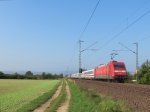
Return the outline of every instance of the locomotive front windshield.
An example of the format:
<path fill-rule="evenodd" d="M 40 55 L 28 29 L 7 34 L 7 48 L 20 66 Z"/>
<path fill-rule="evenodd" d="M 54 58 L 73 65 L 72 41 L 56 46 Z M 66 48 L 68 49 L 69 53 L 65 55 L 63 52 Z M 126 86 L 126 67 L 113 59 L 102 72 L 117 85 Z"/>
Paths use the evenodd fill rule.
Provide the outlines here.
<path fill-rule="evenodd" d="M 114 65 L 114 68 L 125 68 L 125 66 L 120 64 L 116 64 L 118 65 Z"/>

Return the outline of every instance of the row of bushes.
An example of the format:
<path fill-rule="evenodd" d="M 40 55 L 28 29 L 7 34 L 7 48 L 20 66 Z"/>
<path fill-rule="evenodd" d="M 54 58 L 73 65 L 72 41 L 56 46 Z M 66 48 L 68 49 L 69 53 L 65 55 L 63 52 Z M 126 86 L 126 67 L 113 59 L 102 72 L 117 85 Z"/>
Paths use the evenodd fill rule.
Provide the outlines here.
<path fill-rule="evenodd" d="M 38 74 L 34 75 L 31 71 L 27 71 L 24 75 L 16 73 L 12 74 L 6 74 L 2 72 L 0 72 L 0 79 L 54 79 L 63 78 L 63 74 L 55 74 L 47 73 L 43 72 L 42 74 Z"/>

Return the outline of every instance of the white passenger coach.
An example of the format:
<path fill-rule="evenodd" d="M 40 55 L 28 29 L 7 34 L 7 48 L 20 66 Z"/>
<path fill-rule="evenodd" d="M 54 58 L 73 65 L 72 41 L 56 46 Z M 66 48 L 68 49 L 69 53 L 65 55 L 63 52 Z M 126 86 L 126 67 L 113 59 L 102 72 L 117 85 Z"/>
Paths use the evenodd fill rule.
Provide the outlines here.
<path fill-rule="evenodd" d="M 81 78 L 90 79 L 94 79 L 94 69 L 90 69 L 92 70 L 83 71 L 81 75 Z"/>

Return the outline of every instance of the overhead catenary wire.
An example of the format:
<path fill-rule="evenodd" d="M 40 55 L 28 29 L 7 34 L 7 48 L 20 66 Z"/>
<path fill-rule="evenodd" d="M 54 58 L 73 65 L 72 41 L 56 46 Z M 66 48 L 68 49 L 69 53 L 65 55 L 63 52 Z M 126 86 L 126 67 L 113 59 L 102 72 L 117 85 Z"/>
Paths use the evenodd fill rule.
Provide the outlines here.
<path fill-rule="evenodd" d="M 94 9 L 91 14 L 86 24 L 81 33 L 79 37 L 79 39 L 80 41 L 83 36 L 92 18 L 95 12 L 101 1 L 102 0 L 98 0 L 98 1 L 95 7 L 94 8 Z"/>
<path fill-rule="evenodd" d="M 135 54 L 136 54 L 136 52 L 132 50 L 123 44 L 119 42 L 119 44 L 125 48 L 129 51 L 130 51 Z"/>
<path fill-rule="evenodd" d="M 117 51 L 115 52 L 120 51 L 130 51 L 134 53 L 136 52 L 130 49 L 126 46 L 120 42 L 117 44 L 119 44 L 128 50 L 121 49 L 113 50 L 111 51 Z M 140 43 L 146 40 L 146 39 L 150 39 L 150 36 L 145 36 L 147 37 L 142 38 L 137 41 L 136 42 Z M 133 43 L 132 42 L 132 44 L 133 44 Z"/>
<path fill-rule="evenodd" d="M 125 22 L 127 22 L 126 27 L 123 28 L 125 28 L 129 26 L 129 20 L 139 11 L 144 7 L 146 7 L 144 6 L 150 2 L 150 0 L 144 0 L 146 1 L 142 4 L 141 5 L 141 6 L 136 9 L 131 13 L 130 13 L 128 17 L 125 18 L 127 19 L 125 19 L 119 23 L 116 27 L 113 28 L 113 32 L 117 30 L 117 28 L 118 30 L 120 26 Z M 112 36 L 114 34 L 112 32 L 107 33 L 110 34 L 111 33 Z M 102 40 L 101 39 L 101 41 L 102 41 Z"/>
<path fill-rule="evenodd" d="M 147 11 L 135 20 L 127 26 L 124 28 L 119 32 L 113 36 L 113 37 L 103 44 L 104 45 L 100 47 L 102 48 L 99 49 L 101 49 L 105 46 L 112 42 L 112 41 L 118 37 L 128 29 L 138 22 L 139 21 L 144 17 L 150 13 L 150 10 Z"/>
<path fill-rule="evenodd" d="M 150 2 L 150 0 L 146 0 L 142 5 L 135 10 L 130 14 L 129 14 L 128 18 L 127 16 L 125 20 L 124 18 L 124 20 L 120 22 L 120 24 L 119 24 L 112 30 L 117 29 L 121 26 L 121 24 L 123 24 L 125 22 L 127 22 L 127 25 L 126 25 L 128 28 L 129 21 L 136 13 L 142 9 L 145 5 L 146 4 L 149 2 Z"/>
<path fill-rule="evenodd" d="M 78 40 L 82 40 L 81 39 L 83 36 L 92 18 L 98 6 L 101 1 L 102 0 L 98 0 L 98 1 L 95 6 L 94 9 L 91 14 L 85 26 L 80 35 Z M 93 45 L 92 44 L 92 46 L 93 46 Z M 91 46 L 90 45 L 90 47 L 91 47 Z M 88 46 L 88 48 L 89 48 L 89 47 Z M 71 57 L 71 59 L 72 59 L 72 58 Z M 68 67 L 67 68 L 68 70 Z"/>
<path fill-rule="evenodd" d="M 147 37 L 139 39 L 138 42 L 141 42 L 145 40 L 150 38 L 150 36 L 147 36 Z"/>
<path fill-rule="evenodd" d="M 93 46 L 97 43 L 97 41 L 93 43 L 84 49 L 80 51 L 82 52 L 87 50 Z"/>
<path fill-rule="evenodd" d="M 150 2 L 150 0 L 144 0 L 146 1 L 142 4 L 141 5 L 140 7 L 139 7 L 133 12 L 129 15 L 130 16 L 126 18 L 128 19 L 132 18 L 135 14 L 141 10 L 144 6 Z"/>

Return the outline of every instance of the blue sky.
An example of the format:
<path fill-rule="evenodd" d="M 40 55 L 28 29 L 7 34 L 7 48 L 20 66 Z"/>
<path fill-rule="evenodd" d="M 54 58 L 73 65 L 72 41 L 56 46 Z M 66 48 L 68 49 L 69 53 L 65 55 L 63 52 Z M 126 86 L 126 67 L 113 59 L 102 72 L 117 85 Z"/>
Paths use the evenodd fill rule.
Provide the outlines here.
<path fill-rule="evenodd" d="M 30 70 L 36 72 L 48 72 L 59 73 L 68 71 L 68 73 L 78 71 L 78 41 L 79 37 L 93 10 L 98 0 L 31 0 L 9 0 L 7 1 L 0 1 L 0 67 L 0 71 L 25 71 Z M 81 39 L 85 41 L 82 45 L 83 50 L 92 43 L 97 41 L 97 44 L 93 48 L 99 50 L 94 52 L 92 51 L 85 51 L 82 55 L 82 67 L 88 69 L 93 68 L 98 65 L 103 63 L 104 64 L 110 62 L 110 55 L 113 49 L 125 49 L 118 44 L 120 42 L 132 49 L 135 50 L 135 45 L 131 44 L 139 41 L 139 64 L 141 65 L 146 59 L 150 59 L 150 54 L 149 50 L 150 46 L 150 38 L 146 38 L 150 36 L 150 14 L 148 14 L 127 30 L 112 41 L 107 44 L 104 44 L 119 32 L 130 24 L 147 11 L 150 10 L 150 0 L 102 0 L 96 11 L 86 31 Z M 128 71 L 135 71 L 135 55 L 130 52 L 119 52 L 115 59 L 119 61 L 125 61 Z"/>

